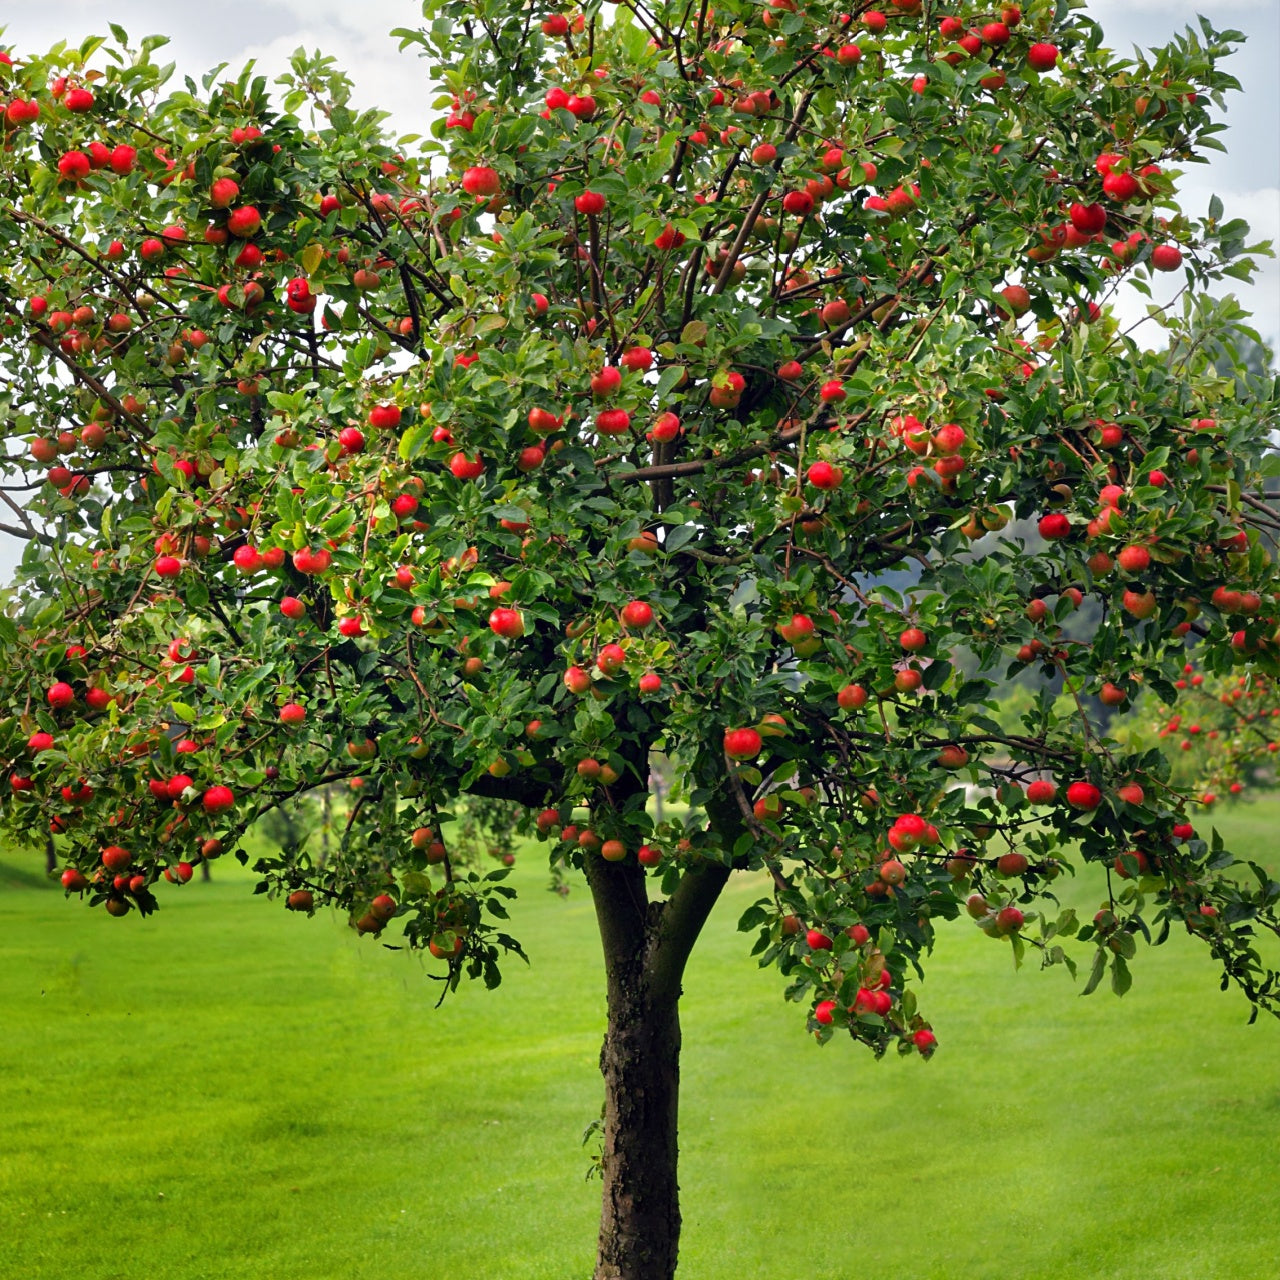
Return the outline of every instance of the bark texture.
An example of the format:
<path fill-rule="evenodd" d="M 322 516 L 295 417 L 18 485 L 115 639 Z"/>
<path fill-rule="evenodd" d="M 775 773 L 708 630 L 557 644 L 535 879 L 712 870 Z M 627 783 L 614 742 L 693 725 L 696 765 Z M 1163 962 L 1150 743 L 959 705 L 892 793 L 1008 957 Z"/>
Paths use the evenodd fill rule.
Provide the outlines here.
<path fill-rule="evenodd" d="M 602 938 L 607 982 L 608 1024 L 601 1056 L 605 1093 L 602 1214 L 594 1280 L 672 1280 L 676 1272 L 681 1222 L 677 1175 L 680 1030 L 678 1011 L 680 984 L 688 955 L 730 872 L 714 862 L 688 870 L 675 894 L 665 903 L 647 903 L 645 876 L 639 868 L 592 859 L 588 873 Z"/>
<path fill-rule="evenodd" d="M 605 1084 L 605 1133 L 603 1159 L 603 1196 L 596 1280 L 664 1280 L 675 1275 L 681 1222 L 677 1178 L 680 1026 L 676 998 L 653 999 L 640 974 L 634 984 L 620 983 L 610 999 L 609 1023 L 600 1060 Z"/>

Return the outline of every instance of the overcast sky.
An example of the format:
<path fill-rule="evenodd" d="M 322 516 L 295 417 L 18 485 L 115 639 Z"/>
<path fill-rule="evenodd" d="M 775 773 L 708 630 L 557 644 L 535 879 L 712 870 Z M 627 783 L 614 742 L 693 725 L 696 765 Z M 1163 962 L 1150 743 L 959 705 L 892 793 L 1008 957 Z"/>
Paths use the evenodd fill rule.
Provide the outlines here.
<path fill-rule="evenodd" d="M 409 52 L 401 55 L 387 33 L 392 27 L 417 25 L 422 8 L 410 0 L 41 0 L 37 3 L 5 6 L 7 27 L 0 41 L 19 53 L 44 50 L 61 38 L 73 44 L 89 34 L 105 34 L 108 20 L 121 24 L 133 39 L 159 31 L 172 37 L 165 54 L 192 77 L 224 61 L 237 68 L 252 57 L 271 78 L 287 67 L 289 56 L 299 45 L 333 54 L 353 79 L 357 103 L 391 111 L 393 126 L 403 132 L 423 132 L 432 114 L 423 63 Z M 1196 11 L 1209 11 L 1217 28 L 1243 31 L 1249 40 L 1228 66 L 1244 89 L 1228 103 L 1227 155 L 1215 155 L 1210 165 L 1191 167 L 1180 183 L 1180 202 L 1189 215 L 1203 216 L 1213 193 L 1222 197 L 1228 215 L 1246 218 L 1256 238 L 1280 241 L 1280 0 L 1091 0 L 1089 8 L 1102 24 L 1111 46 L 1125 53 L 1134 45 L 1156 46 L 1195 20 Z M 1232 282 L 1232 289 L 1254 315 L 1257 328 L 1273 346 L 1280 344 L 1280 265 L 1271 259 L 1252 288 Z M 9 578 L 18 550 L 12 539 L 0 534 L 0 581 Z"/>

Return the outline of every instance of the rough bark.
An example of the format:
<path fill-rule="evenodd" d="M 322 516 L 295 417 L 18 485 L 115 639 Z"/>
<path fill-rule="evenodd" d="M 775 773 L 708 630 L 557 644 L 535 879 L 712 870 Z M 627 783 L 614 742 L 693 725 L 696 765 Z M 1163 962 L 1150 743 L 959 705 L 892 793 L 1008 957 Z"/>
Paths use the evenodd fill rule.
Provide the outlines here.
<path fill-rule="evenodd" d="M 645 878 L 639 868 L 591 860 L 588 873 L 603 943 L 607 983 L 608 1024 L 600 1061 L 605 1087 L 602 1215 L 594 1280 L 672 1280 L 676 1271 L 681 1221 L 678 1194 L 678 1121 L 680 1030 L 678 1007 L 681 980 L 688 955 L 730 871 L 712 862 L 690 869 L 668 903 L 647 903 Z"/>

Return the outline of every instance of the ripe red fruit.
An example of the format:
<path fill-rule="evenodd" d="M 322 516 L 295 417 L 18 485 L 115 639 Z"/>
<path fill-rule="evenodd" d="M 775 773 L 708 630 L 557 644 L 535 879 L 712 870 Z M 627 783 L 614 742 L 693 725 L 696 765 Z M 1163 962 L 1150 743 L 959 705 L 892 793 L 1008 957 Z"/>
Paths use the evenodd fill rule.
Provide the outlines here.
<path fill-rule="evenodd" d="M 1147 547 L 1136 544 L 1132 544 L 1125 547 L 1117 554 L 1116 561 L 1125 572 L 1137 573 L 1148 569 L 1151 563 L 1151 556 Z"/>
<path fill-rule="evenodd" d="M 632 347 L 623 352 L 619 362 L 622 367 L 633 371 L 646 372 L 652 368 L 654 361 L 653 352 L 647 348 L 641 347 Z"/>
<path fill-rule="evenodd" d="M 900 634 L 899 640 L 901 647 L 909 652 L 918 652 L 924 649 L 928 642 L 926 634 L 919 627 L 909 627 Z"/>
<path fill-rule="evenodd" d="M 664 443 L 673 441 L 678 437 L 681 426 L 681 419 L 675 414 L 669 411 L 661 414 L 655 421 L 651 433 L 654 442 Z"/>
<path fill-rule="evenodd" d="M 743 761 L 754 759 L 758 756 L 762 747 L 761 735 L 753 728 L 738 728 L 726 730 L 723 741 L 725 753 L 732 759 Z"/>
<path fill-rule="evenodd" d="M 815 628 L 813 621 L 806 615 L 798 613 L 792 615 L 791 619 L 778 625 L 777 630 L 784 640 L 794 645 L 798 642 L 803 642 L 814 636 Z"/>
<path fill-rule="evenodd" d="M 233 179 L 224 177 L 214 180 L 211 185 L 209 203 L 215 209 L 229 208 L 241 191 L 239 186 Z"/>
<path fill-rule="evenodd" d="M 814 1019 L 821 1025 L 828 1026 L 832 1024 L 834 1012 L 837 1007 L 836 1001 L 824 1000 L 816 1004 L 814 1010 Z"/>
<path fill-rule="evenodd" d="M 841 381 L 836 379 L 825 382 L 819 392 L 820 399 L 825 403 L 830 404 L 842 402 L 847 394 Z"/>
<path fill-rule="evenodd" d="M 227 221 L 227 229 L 233 235 L 239 238 L 246 239 L 253 236 L 259 229 L 262 221 L 260 212 L 253 205 L 246 205 L 233 210 L 230 214 Z"/>
<path fill-rule="evenodd" d="M 285 596 L 280 603 L 280 611 L 285 617 L 295 621 L 300 620 L 306 615 L 306 604 L 301 600 L 292 596 Z"/>
<path fill-rule="evenodd" d="M 1138 193 L 1139 185 L 1135 176 L 1130 173 L 1111 171 L 1106 174 L 1102 182 L 1103 192 L 1112 200 L 1124 205 L 1132 200 Z"/>
<path fill-rule="evenodd" d="M 621 371 L 617 366 L 605 365 L 589 379 L 592 393 L 595 397 L 604 399 L 612 395 L 621 387 L 622 381 Z"/>
<path fill-rule="evenodd" d="M 1031 306 L 1031 298 L 1027 289 L 1019 285 L 1010 285 L 1003 289 L 999 295 L 1003 302 L 999 304 L 999 309 L 1006 312 L 1014 318 L 1020 318 L 1025 315 Z"/>
<path fill-rule="evenodd" d="M 937 1046 L 937 1037 L 930 1029 L 922 1028 L 913 1033 L 912 1042 L 922 1055 L 929 1056 Z"/>
<path fill-rule="evenodd" d="M 78 182 L 88 175 L 92 166 L 88 157 L 83 152 L 74 150 L 66 153 L 59 159 L 57 166 L 59 174 L 64 180 Z"/>
<path fill-rule="evenodd" d="M 1025 921 L 1024 913 L 1016 907 L 1008 906 L 998 912 L 996 918 L 996 927 L 999 933 L 1006 935 L 1015 933 L 1021 930 Z"/>
<path fill-rule="evenodd" d="M 1090 236 L 1098 234 L 1105 228 L 1107 217 L 1106 209 L 1100 204 L 1095 202 L 1088 205 L 1074 203 L 1070 206 L 1069 217 L 1072 225 L 1081 235 Z"/>
<path fill-rule="evenodd" d="M 558 430 L 563 424 L 563 418 L 554 414 L 547 410 L 536 406 L 528 411 L 527 420 L 530 429 L 539 434 L 550 434 Z"/>
<path fill-rule="evenodd" d="M 910 693 L 918 691 L 923 683 L 923 674 L 917 669 L 909 667 L 897 671 L 894 678 L 894 688 L 901 693 Z"/>
<path fill-rule="evenodd" d="M 393 429 L 400 425 L 402 418 L 402 410 L 397 404 L 379 404 L 372 407 L 368 416 L 368 420 L 371 426 L 380 429 Z"/>
<path fill-rule="evenodd" d="M 1087 811 L 1095 810 L 1101 802 L 1102 794 L 1099 788 L 1091 782 L 1083 781 L 1077 781 L 1069 785 L 1066 792 L 1066 800 L 1071 807 Z"/>
<path fill-rule="evenodd" d="M 170 578 L 178 576 L 182 569 L 182 562 L 174 556 L 162 555 L 156 559 L 154 567 L 157 575 L 163 578 Z"/>
<path fill-rule="evenodd" d="M 1055 66 L 1059 52 L 1056 46 L 1050 43 L 1040 42 L 1031 45 L 1028 50 L 1027 59 L 1028 63 L 1033 69 L 1041 72 L 1050 70 Z"/>
<path fill-rule="evenodd" d="M 131 862 L 131 854 L 125 849 L 117 845 L 110 845 L 103 849 L 101 855 L 102 864 L 110 871 L 117 873 L 122 872 L 128 868 Z"/>
<path fill-rule="evenodd" d="M 60 879 L 65 890 L 72 892 L 79 892 L 88 887 L 88 881 L 80 870 L 74 867 L 67 867 L 62 873 Z"/>
<path fill-rule="evenodd" d="M 783 198 L 782 204 L 785 211 L 796 216 L 803 217 L 808 215 L 814 207 L 814 199 L 807 191 L 797 190 L 786 193 Z"/>
<path fill-rule="evenodd" d="M 837 703 L 843 710 L 850 711 L 859 709 L 866 704 L 868 697 L 867 691 L 861 684 L 851 684 L 842 688 L 837 695 Z"/>
<path fill-rule="evenodd" d="M 75 700 L 75 695 L 72 686 L 65 682 L 57 682 L 48 689 L 46 696 L 49 705 L 56 710 L 70 706 Z"/>
<path fill-rule="evenodd" d="M 815 951 L 832 949 L 832 939 L 824 933 L 815 929 L 806 930 L 806 942 L 810 949 Z"/>
<path fill-rule="evenodd" d="M 279 718 L 282 723 L 291 726 L 302 724 L 306 717 L 306 711 L 304 707 L 291 701 L 280 708 Z"/>
<path fill-rule="evenodd" d="M 233 563 L 240 572 L 246 574 L 254 572 L 261 567 L 261 554 L 254 548 L 247 545 L 241 545 L 233 555 Z"/>
<path fill-rule="evenodd" d="M 652 624 L 654 616 L 652 608 L 647 602 L 635 600 L 628 603 L 622 610 L 622 619 L 627 628 L 638 629 L 644 629 Z"/>
<path fill-rule="evenodd" d="M 607 409 L 597 414 L 595 420 L 595 426 L 604 435 L 619 435 L 628 431 L 631 424 L 631 419 L 628 411 L 621 409 Z"/>
<path fill-rule="evenodd" d="M 493 610 L 489 616 L 489 627 L 497 635 L 506 639 L 515 639 L 523 635 L 524 631 L 523 618 L 519 611 L 512 608 L 501 607 Z"/>
<path fill-rule="evenodd" d="M 1122 601 L 1124 609 L 1134 617 L 1140 620 L 1151 617 L 1157 611 L 1158 603 L 1154 593 L 1150 591 L 1142 592 L 1127 589 L 1123 594 Z"/>
<path fill-rule="evenodd" d="M 574 198 L 574 205 L 578 212 L 588 216 L 595 216 L 604 212 L 607 203 L 604 195 L 587 189 Z"/>
<path fill-rule="evenodd" d="M 1017 852 L 1010 852 L 998 857 L 996 865 L 997 873 L 1002 876 L 1012 876 L 1024 874 L 1028 870 L 1029 862 L 1024 854 Z"/>
<path fill-rule="evenodd" d="M 1043 516 L 1038 523 L 1038 529 L 1041 537 L 1047 540 L 1058 540 L 1068 537 L 1071 531 L 1070 519 L 1062 512 L 1050 512 Z"/>
<path fill-rule="evenodd" d="M 817 461 L 810 466 L 807 473 L 807 481 L 817 489 L 830 491 L 839 487 L 843 479 L 843 470 L 825 461 Z"/>
<path fill-rule="evenodd" d="M 745 388 L 745 378 L 734 370 L 723 375 L 723 384 L 713 385 L 708 397 L 710 405 L 719 409 L 733 409 L 739 404 Z"/>
<path fill-rule="evenodd" d="M 478 478 L 484 471 L 484 464 L 481 457 L 478 453 L 473 458 L 469 458 L 464 452 L 459 451 L 451 457 L 449 466 L 452 473 L 458 480 L 469 481 Z"/>
<path fill-rule="evenodd" d="M 1156 270 L 1167 272 L 1176 271 L 1182 264 L 1182 255 L 1179 248 L 1173 245 L 1163 244 L 1155 247 L 1152 252 L 1151 259 L 1152 267 Z"/>
<path fill-rule="evenodd" d="M 1034 804 L 1044 804 L 1051 803 L 1056 799 L 1057 789 L 1054 783 L 1048 780 L 1038 779 L 1029 784 L 1026 792 L 1028 800 Z"/>
<path fill-rule="evenodd" d="M 609 676 L 615 675 L 623 666 L 625 662 L 625 650 L 619 645 L 611 642 L 603 647 L 597 657 L 596 666 L 604 675 Z"/>
<path fill-rule="evenodd" d="M 232 790 L 224 785 L 215 785 L 207 790 L 204 794 L 202 802 L 205 811 L 212 814 L 225 811 L 233 807 L 235 803 L 235 798 Z"/>
<path fill-rule="evenodd" d="M 501 180 L 496 170 L 487 166 L 474 166 L 464 171 L 461 182 L 464 191 L 478 199 L 485 199 L 497 194 L 501 186 Z"/>
<path fill-rule="evenodd" d="M 680 248 L 686 242 L 686 236 L 674 228 L 669 222 L 654 240 L 654 247 L 663 252 Z"/>
<path fill-rule="evenodd" d="M 1121 706 L 1127 699 L 1127 695 L 1124 689 L 1111 682 L 1105 682 L 1102 686 L 1098 696 L 1100 701 L 1106 706 Z"/>
<path fill-rule="evenodd" d="M 660 678 L 655 672 L 648 672 L 639 677 L 638 686 L 641 693 L 647 695 L 651 695 L 659 691 L 662 683 Z"/>

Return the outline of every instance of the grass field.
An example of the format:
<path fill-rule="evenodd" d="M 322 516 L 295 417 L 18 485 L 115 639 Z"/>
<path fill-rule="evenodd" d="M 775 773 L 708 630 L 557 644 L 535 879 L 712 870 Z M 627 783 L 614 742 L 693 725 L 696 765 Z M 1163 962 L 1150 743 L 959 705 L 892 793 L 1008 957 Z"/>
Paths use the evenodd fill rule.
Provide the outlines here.
<path fill-rule="evenodd" d="M 0 858 L 0 1277 L 30 1280 L 325 1280 L 459 1276 L 475 1280 L 584 1280 L 590 1274 L 598 1196 L 579 1137 L 600 1108 L 597 1056 L 604 1012 L 593 916 L 585 888 L 563 901 L 545 892 L 545 859 L 533 851 L 517 869 L 516 929 L 532 957 L 494 994 L 470 988 L 433 1011 L 436 988 L 417 961 L 358 939 L 334 917 L 298 918 L 248 893 L 248 874 L 220 863 L 213 883 L 168 892 L 158 917 L 118 921 L 67 902 L 33 875 L 34 859 Z M 1242 997 L 1221 991 L 1203 948 L 1184 936 L 1138 958 L 1131 994 L 1078 999 L 1062 971 L 1013 973 L 1007 949 L 960 923 L 946 934 L 921 1000 L 942 1042 L 934 1061 L 875 1061 L 846 1043 L 816 1048 L 774 973 L 757 971 L 734 924 L 757 887 L 730 886 L 693 958 L 686 985 L 682 1157 L 684 1232 L 681 1274 L 690 1280 L 1047 1279 L 1060 1280 L 1267 1280 L 1280 1275 L 1280 1023 L 1268 1018 L 1249 1028 Z M 1280 801 L 1266 801 L 1221 817 L 1224 833 L 1275 868 Z"/>

